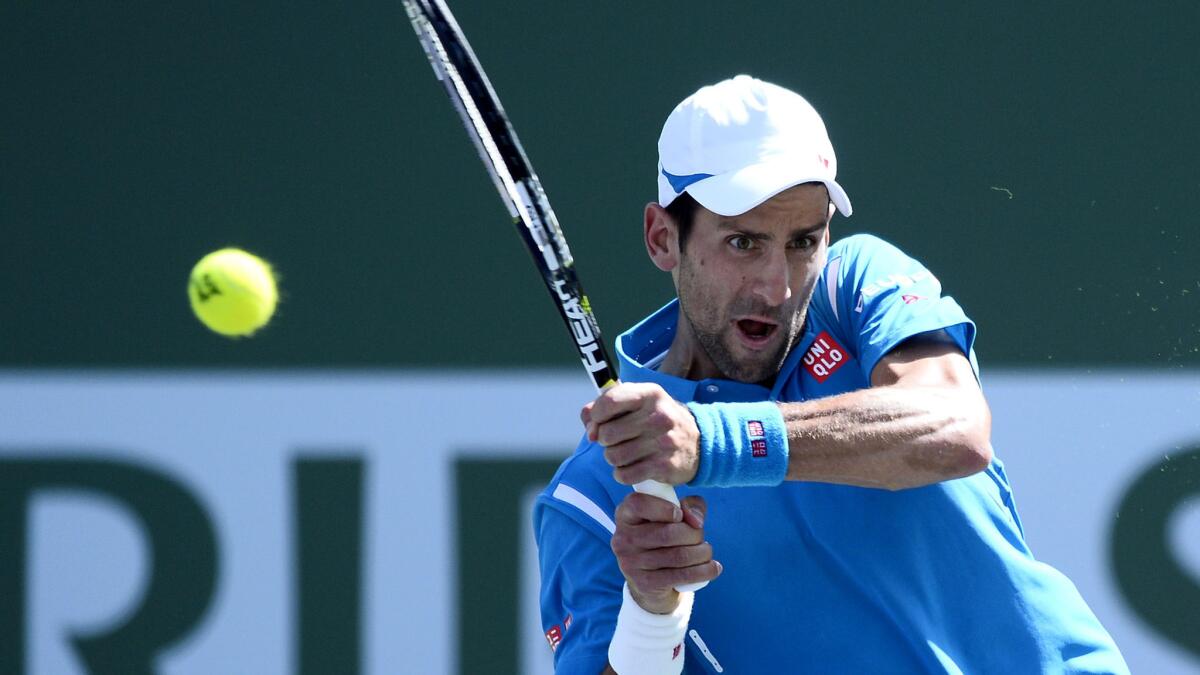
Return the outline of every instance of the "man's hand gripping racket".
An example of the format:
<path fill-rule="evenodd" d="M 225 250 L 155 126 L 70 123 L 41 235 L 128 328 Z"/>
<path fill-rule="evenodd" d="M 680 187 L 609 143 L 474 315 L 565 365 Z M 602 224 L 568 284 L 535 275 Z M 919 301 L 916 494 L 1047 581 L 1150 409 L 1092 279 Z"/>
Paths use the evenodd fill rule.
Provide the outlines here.
<path fill-rule="evenodd" d="M 616 383 L 616 375 L 589 302 L 576 275 L 567 243 L 542 187 L 495 93 L 458 24 L 442 0 L 404 0 L 404 6 L 438 79 L 442 82 L 459 114 L 542 277 L 597 391 L 603 391 Z M 656 481 L 643 481 L 633 486 L 638 492 L 650 494 L 679 506 L 679 501 L 672 487 Z M 681 592 L 698 590 L 708 583 L 703 582 L 676 587 Z"/>

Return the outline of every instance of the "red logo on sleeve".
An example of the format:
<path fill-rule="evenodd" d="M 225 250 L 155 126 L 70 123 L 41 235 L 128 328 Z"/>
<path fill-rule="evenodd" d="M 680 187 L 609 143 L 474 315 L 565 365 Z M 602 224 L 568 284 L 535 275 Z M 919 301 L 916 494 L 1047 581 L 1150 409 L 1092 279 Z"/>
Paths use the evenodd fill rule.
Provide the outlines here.
<path fill-rule="evenodd" d="M 682 642 L 674 647 L 672 656 L 672 660 L 676 659 L 680 655 L 682 648 Z"/>
<path fill-rule="evenodd" d="M 845 349 L 833 339 L 827 331 L 822 331 L 816 338 L 805 353 L 802 359 L 805 368 L 808 373 L 821 384 L 850 359 Z"/>
<path fill-rule="evenodd" d="M 762 439 L 751 440 L 752 457 L 764 457 L 768 455 L 767 441 Z"/>
<path fill-rule="evenodd" d="M 562 641 L 564 632 L 570 628 L 572 621 L 572 615 L 568 614 L 565 618 L 561 627 L 558 624 L 553 626 L 545 632 L 545 636 L 552 650 L 555 651 Z"/>

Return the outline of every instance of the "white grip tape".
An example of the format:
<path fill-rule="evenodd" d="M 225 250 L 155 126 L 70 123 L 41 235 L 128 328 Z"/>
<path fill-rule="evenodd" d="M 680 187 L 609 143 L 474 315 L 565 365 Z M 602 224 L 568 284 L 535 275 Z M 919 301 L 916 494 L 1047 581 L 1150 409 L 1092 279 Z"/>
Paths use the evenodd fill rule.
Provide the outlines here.
<path fill-rule="evenodd" d="M 666 484 L 652 480 L 648 480 L 637 483 L 634 486 L 635 491 L 657 497 L 671 503 L 675 506 L 679 506 L 680 502 L 673 488 Z M 674 587 L 676 591 L 682 593 L 689 593 L 697 591 L 707 586 L 708 581 L 701 581 Z"/>
<path fill-rule="evenodd" d="M 651 495 L 669 502 L 675 506 L 681 506 L 674 489 L 670 485 L 653 480 L 647 480 L 635 484 L 634 488 L 637 492 Z"/>
<path fill-rule="evenodd" d="M 618 615 L 616 628 L 608 650 L 608 660 L 611 667 L 620 675 L 680 675 L 685 661 L 683 642 L 690 618 L 694 597 L 692 593 L 681 593 L 679 604 L 673 613 L 663 615 L 651 613 L 640 607 L 632 597 L 626 583 L 623 588 L 623 601 Z"/>

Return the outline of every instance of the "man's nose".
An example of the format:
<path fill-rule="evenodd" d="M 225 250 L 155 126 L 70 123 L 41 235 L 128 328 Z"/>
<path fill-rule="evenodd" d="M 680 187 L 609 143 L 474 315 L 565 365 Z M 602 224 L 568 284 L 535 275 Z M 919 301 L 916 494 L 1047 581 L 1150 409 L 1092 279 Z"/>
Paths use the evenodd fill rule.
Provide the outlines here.
<path fill-rule="evenodd" d="M 757 272 L 756 293 L 771 306 L 779 306 L 789 299 L 791 294 L 790 285 L 790 269 L 785 249 L 771 252 L 761 260 Z"/>

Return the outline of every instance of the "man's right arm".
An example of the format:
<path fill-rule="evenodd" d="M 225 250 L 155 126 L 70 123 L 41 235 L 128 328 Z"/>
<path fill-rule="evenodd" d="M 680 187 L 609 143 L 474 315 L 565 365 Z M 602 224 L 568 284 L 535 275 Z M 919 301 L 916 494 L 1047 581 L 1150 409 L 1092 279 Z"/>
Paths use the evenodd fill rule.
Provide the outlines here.
<path fill-rule="evenodd" d="M 611 663 L 631 663 L 639 665 L 659 661 L 666 667 L 683 667 L 682 644 L 691 607 L 690 593 L 686 605 L 681 607 L 682 596 L 675 587 L 715 579 L 722 571 L 721 564 L 712 558 L 712 547 L 704 538 L 703 524 L 707 506 L 700 496 L 684 497 L 678 507 L 658 498 L 636 492 L 628 495 L 618 507 L 615 516 L 616 529 L 612 541 L 612 548 L 630 593 L 625 596 L 613 640 L 610 644 L 610 662 L 602 673 L 617 673 Z M 660 626 L 663 621 L 677 633 L 674 639 L 667 638 L 656 648 L 647 646 L 660 638 L 648 639 L 652 635 L 660 635 L 659 628 L 645 634 L 648 625 Z"/>
<path fill-rule="evenodd" d="M 679 605 L 680 595 L 674 587 L 713 579 L 720 574 L 721 564 L 713 559 L 712 546 L 704 540 L 703 524 L 708 506 L 701 496 L 683 497 L 679 508 L 654 496 L 635 492 L 628 495 L 618 507 L 615 516 L 616 530 L 612 539 L 612 549 L 620 569 L 629 586 L 631 595 L 642 609 L 655 614 L 670 614 Z"/>
<path fill-rule="evenodd" d="M 572 506 L 547 495 L 541 495 L 535 508 L 534 529 L 538 550 L 541 583 L 540 604 L 542 629 L 553 653 L 556 674 L 593 675 L 603 669 L 607 662 L 607 649 L 621 604 L 623 579 L 612 555 L 609 543 L 613 526 L 606 516 L 601 517 L 606 523 L 599 523 Z"/>
<path fill-rule="evenodd" d="M 601 542 L 590 522 L 567 516 L 568 511 L 539 504 L 535 521 L 542 575 L 541 603 L 544 629 L 555 653 L 556 672 L 589 674 L 616 672 L 606 662 L 610 638 L 613 634 L 622 605 L 621 585 L 628 578 L 631 594 L 644 610 L 655 613 L 672 613 L 680 599 L 673 586 L 717 577 L 721 565 L 712 559 L 711 547 L 704 541 L 702 528 L 706 505 L 699 497 L 684 498 L 681 510 L 658 499 L 632 492 L 616 511 L 611 550 L 601 550 Z"/>

